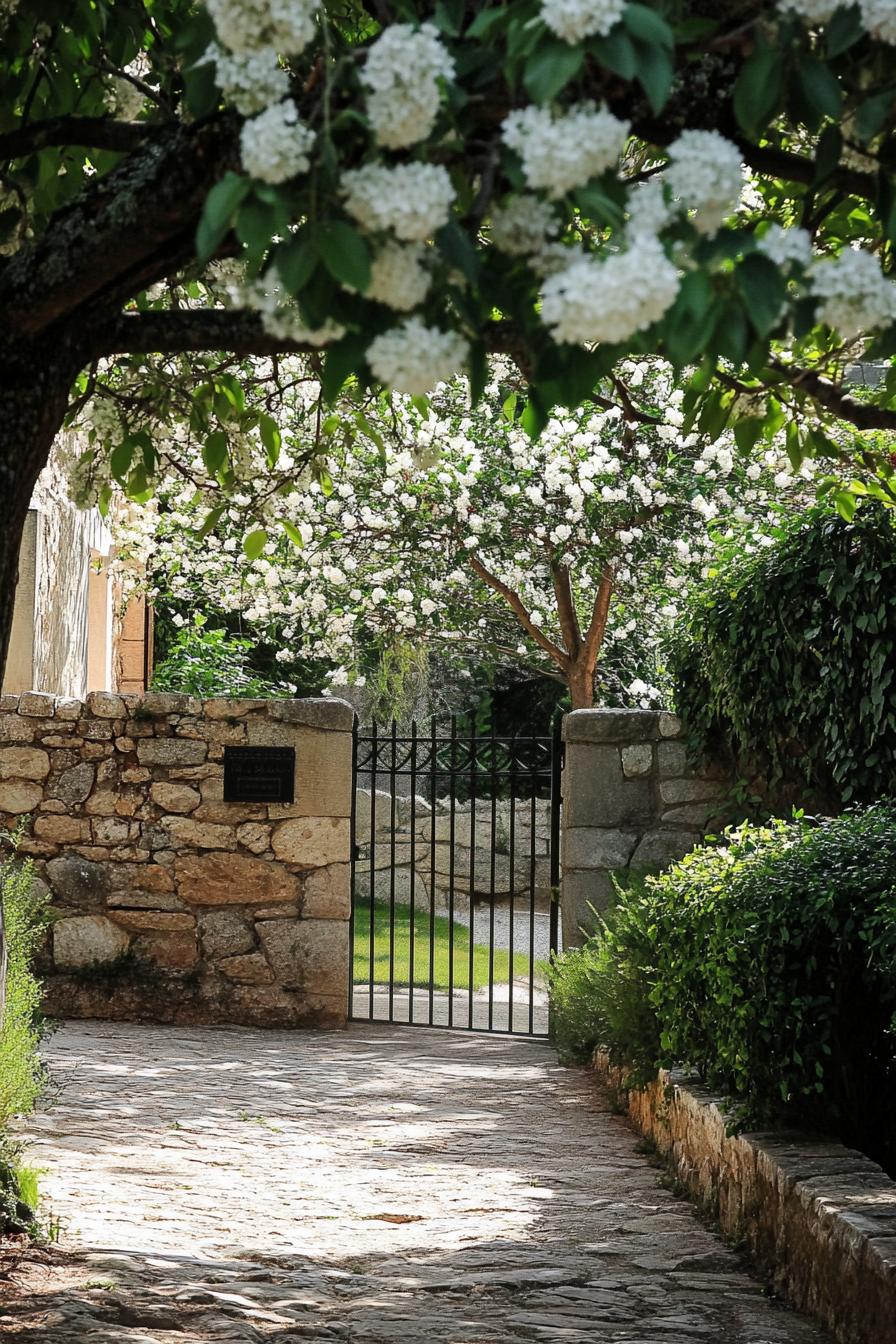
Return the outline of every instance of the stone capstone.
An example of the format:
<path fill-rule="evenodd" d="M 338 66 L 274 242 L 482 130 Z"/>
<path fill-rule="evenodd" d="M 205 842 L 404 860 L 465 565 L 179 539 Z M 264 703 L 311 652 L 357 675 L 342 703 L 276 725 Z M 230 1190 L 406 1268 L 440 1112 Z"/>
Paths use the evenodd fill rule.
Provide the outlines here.
<path fill-rule="evenodd" d="M 299 892 L 298 878 L 273 861 L 226 853 L 180 855 L 175 862 L 175 879 L 178 892 L 189 904 L 209 906 L 234 904 L 263 905 L 297 900 Z"/>
<path fill-rule="evenodd" d="M 107 917 L 98 915 L 83 915 L 58 920 L 53 926 L 52 933 L 53 958 L 57 968 L 63 970 L 76 969 L 113 960 L 127 951 L 130 945 L 130 935 L 117 924 Z"/>
<path fill-rule="evenodd" d="M 36 692 L 26 692 L 19 697 L 18 706 L 18 713 L 23 716 L 49 718 L 54 715 L 54 696 Z"/>
<path fill-rule="evenodd" d="M 102 691 L 95 691 L 88 694 L 87 699 L 87 706 L 88 712 L 97 718 L 108 719 L 120 719 L 126 717 L 126 706 L 124 701 L 119 695 Z"/>

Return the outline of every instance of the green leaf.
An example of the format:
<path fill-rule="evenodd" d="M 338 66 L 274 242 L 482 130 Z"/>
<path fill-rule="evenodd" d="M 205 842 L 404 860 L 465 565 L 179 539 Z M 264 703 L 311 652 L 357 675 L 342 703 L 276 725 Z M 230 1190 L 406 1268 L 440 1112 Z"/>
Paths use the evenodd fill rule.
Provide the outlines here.
<path fill-rule="evenodd" d="M 832 496 L 836 508 L 839 514 L 848 522 L 852 521 L 856 511 L 857 503 L 856 497 L 848 490 L 844 489 L 837 489 Z"/>
<path fill-rule="evenodd" d="M 471 38 L 477 38 L 484 37 L 495 28 L 506 23 L 508 16 L 507 9 L 499 7 L 482 9 L 475 17 L 467 30 L 466 35 Z"/>
<path fill-rule="evenodd" d="M 820 115 L 835 120 L 840 116 L 842 108 L 842 96 L 838 81 L 827 65 L 811 56 L 804 56 L 797 65 L 796 70 L 798 84 L 804 96 L 810 104 Z"/>
<path fill-rule="evenodd" d="M 304 549 L 304 544 L 302 536 L 298 528 L 290 521 L 281 517 L 278 521 L 280 525 L 290 540 L 298 549 Z"/>
<path fill-rule="evenodd" d="M 764 424 L 764 416 L 750 416 L 741 419 L 734 424 L 734 437 L 738 448 L 745 453 L 750 452 L 762 435 Z"/>
<path fill-rule="evenodd" d="M 369 337 L 356 333 L 349 333 L 329 347 L 326 353 L 321 379 L 321 388 L 325 399 L 330 405 L 335 401 L 348 378 L 359 370 L 364 362 Z"/>
<path fill-rule="evenodd" d="M 200 528 L 195 531 L 194 535 L 199 539 L 203 539 L 212 532 L 226 511 L 226 504 L 221 504 L 212 509 L 207 515 Z"/>
<path fill-rule="evenodd" d="M 262 413 L 259 418 L 259 431 L 266 454 L 268 465 L 273 468 L 276 464 L 279 457 L 282 442 L 279 428 L 275 420 L 269 415 Z"/>
<path fill-rule="evenodd" d="M 856 4 L 848 7 L 840 6 L 824 26 L 823 31 L 824 48 L 828 57 L 833 58 L 847 50 L 865 35 L 859 11 Z"/>
<path fill-rule="evenodd" d="M 274 257 L 274 265 L 279 276 L 288 293 L 294 296 L 302 290 L 309 279 L 317 264 L 317 253 L 308 232 L 303 229 L 288 241 L 277 248 Z"/>
<path fill-rule="evenodd" d="M 764 336 L 778 323 L 787 298 L 786 281 L 777 266 L 767 257 L 759 253 L 751 253 L 736 268 L 735 275 L 751 323 L 760 336 Z"/>
<path fill-rule="evenodd" d="M 223 430 L 216 430 L 208 435 L 202 447 L 202 456 L 204 464 L 210 475 L 216 476 L 228 459 L 228 436 Z"/>
<path fill-rule="evenodd" d="M 634 78 L 638 68 L 638 53 L 632 39 L 619 23 L 609 34 L 593 41 L 588 45 L 600 64 L 627 81 Z"/>
<path fill-rule="evenodd" d="M 546 425 L 549 417 L 549 410 L 538 390 L 533 387 L 530 391 L 529 398 L 520 418 L 520 425 L 532 439 L 538 438 Z"/>
<path fill-rule="evenodd" d="M 891 112 L 894 99 L 893 91 L 889 90 L 872 96 L 864 101 L 858 110 L 855 119 L 855 131 L 861 142 L 866 144 L 882 131 Z"/>
<path fill-rule="evenodd" d="M 452 219 L 436 233 L 435 240 L 440 250 L 450 265 L 459 270 L 472 285 L 477 281 L 479 274 L 479 261 L 476 251 L 467 234 L 457 222 Z"/>
<path fill-rule="evenodd" d="M 344 221 L 335 220 L 329 222 L 316 231 L 315 238 L 317 251 L 331 275 L 341 284 L 364 294 L 370 284 L 371 258 L 367 242 L 353 226 Z"/>
<path fill-rule="evenodd" d="M 649 46 L 639 41 L 637 45 L 638 59 L 637 77 L 655 114 L 659 114 L 668 100 L 674 77 L 674 67 L 672 58 L 665 48 L 654 45 Z"/>
<path fill-rule="evenodd" d="M 481 341 L 476 341 L 471 346 L 468 364 L 468 374 L 470 389 L 470 398 L 472 406 L 476 406 L 484 394 L 489 378 L 489 369 L 487 357 L 484 345 Z"/>
<path fill-rule="evenodd" d="M 253 561 L 260 556 L 268 540 L 268 534 L 265 529 L 259 528 L 247 534 L 243 541 L 242 548 L 245 555 L 249 561 Z"/>
<path fill-rule="evenodd" d="M 673 31 L 665 20 L 654 10 L 639 3 L 629 3 L 625 9 L 622 20 L 626 28 L 633 37 L 647 44 L 664 48 L 669 51 L 673 50 L 675 42 Z"/>
<path fill-rule="evenodd" d="M 206 198 L 201 219 L 197 231 L 196 248 L 198 263 L 203 264 L 209 261 L 229 231 L 236 211 L 251 189 L 249 179 L 229 171 L 211 190 Z"/>
<path fill-rule="evenodd" d="M 558 39 L 552 38 L 541 43 L 526 62 L 523 78 L 524 87 L 535 102 L 542 104 L 551 102 L 566 85 L 580 73 L 584 63 L 584 50 L 580 44 L 570 44 Z"/>
<path fill-rule="evenodd" d="M 743 66 L 734 89 L 733 106 L 738 123 L 750 134 L 763 129 L 772 117 L 780 104 L 783 92 L 783 60 L 780 52 L 765 48 L 757 51 Z"/>
<path fill-rule="evenodd" d="M 126 439 L 112 450 L 110 457 L 110 469 L 115 479 L 123 483 L 130 469 L 135 446 L 132 440 Z"/>

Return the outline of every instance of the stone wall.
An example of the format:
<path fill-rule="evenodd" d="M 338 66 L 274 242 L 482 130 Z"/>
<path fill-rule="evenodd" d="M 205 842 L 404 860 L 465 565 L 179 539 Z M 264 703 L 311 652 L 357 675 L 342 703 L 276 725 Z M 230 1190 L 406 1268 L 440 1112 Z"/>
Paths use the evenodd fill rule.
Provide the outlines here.
<path fill-rule="evenodd" d="M 563 776 L 562 884 L 563 946 L 581 944 L 583 932 L 594 925 L 593 909 L 604 910 L 613 896 L 612 871 L 657 871 L 690 851 L 708 830 L 724 820 L 723 810 L 730 783 L 724 771 L 711 767 L 695 771 L 688 766 L 680 719 L 667 712 L 604 709 L 573 711 L 564 721 L 565 764 Z"/>
<path fill-rule="evenodd" d="M 88 695 L 85 702 L 31 692 L 0 697 L 0 824 L 10 828 L 27 818 L 20 851 L 33 857 L 52 895 L 53 923 L 46 951 L 47 1009 L 53 1016 L 289 1026 L 343 1023 L 347 1006 L 353 712 L 336 700 L 208 700 L 165 694 L 125 697 L 101 691 Z M 226 744 L 295 746 L 295 802 L 287 806 L 223 802 L 223 757 Z"/>
<path fill-rule="evenodd" d="M 487 895 L 493 888 L 497 896 L 509 897 L 512 892 L 528 895 L 532 886 L 532 857 L 534 848 L 534 882 L 536 905 L 550 902 L 550 801 L 515 800 L 512 825 L 510 800 L 496 800 L 493 819 L 491 799 L 478 799 L 473 810 L 470 802 L 454 802 L 453 843 L 451 799 L 438 799 L 433 807 L 424 797 L 395 796 L 393 829 L 391 793 L 377 789 L 372 810 L 370 789 L 359 788 L 356 794 L 357 890 L 362 897 L 369 896 L 372 872 L 376 899 L 389 899 L 394 838 L 395 896 L 398 903 L 409 904 L 413 889 L 415 905 L 428 906 L 432 891 L 435 913 L 446 913 L 453 875 L 454 909 L 468 910 L 470 896 Z M 371 811 L 374 823 L 371 846 Z"/>

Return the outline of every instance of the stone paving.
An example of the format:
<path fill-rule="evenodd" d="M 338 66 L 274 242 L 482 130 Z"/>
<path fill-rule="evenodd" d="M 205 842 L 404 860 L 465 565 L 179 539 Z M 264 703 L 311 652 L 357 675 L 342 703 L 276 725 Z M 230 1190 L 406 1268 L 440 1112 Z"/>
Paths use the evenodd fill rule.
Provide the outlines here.
<path fill-rule="evenodd" d="M 295 1344 L 319 1341 L 497 1344 L 532 1340 L 585 1344 L 819 1344 L 828 1338 L 819 1327 L 766 1297 L 737 1255 L 697 1220 L 690 1206 L 661 1187 L 635 1136 L 587 1072 L 561 1069 L 544 1043 L 424 1029 L 354 1025 L 347 1033 L 284 1033 L 225 1028 L 167 1028 L 94 1023 L 65 1025 L 47 1049 L 57 1085 L 57 1101 L 30 1123 L 33 1160 L 50 1171 L 44 1184 L 63 1229 L 60 1251 L 25 1262 L 1 1285 L 0 1336 L 30 1344 Z"/>

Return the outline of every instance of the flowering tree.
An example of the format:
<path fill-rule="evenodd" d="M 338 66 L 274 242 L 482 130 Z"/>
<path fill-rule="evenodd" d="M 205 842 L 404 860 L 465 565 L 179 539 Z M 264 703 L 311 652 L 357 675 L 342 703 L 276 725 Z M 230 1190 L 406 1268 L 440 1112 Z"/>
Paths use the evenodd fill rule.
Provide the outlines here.
<path fill-rule="evenodd" d="M 158 588 L 187 612 L 214 607 L 241 614 L 266 642 L 277 645 L 285 669 L 305 656 L 340 663 L 333 680 L 354 680 L 365 648 L 422 639 L 456 659 L 512 662 L 563 681 L 576 708 L 592 706 L 601 654 L 636 643 L 635 632 L 655 639 L 676 614 L 676 599 L 725 549 L 754 547 L 768 540 L 778 514 L 808 496 L 808 463 L 796 477 L 780 443 L 759 458 L 740 453 L 730 433 L 708 441 L 683 431 L 682 398 L 668 366 L 641 362 L 620 370 L 638 401 L 626 419 L 617 406 L 588 404 L 552 419 L 534 441 L 519 424 L 520 378 L 507 366 L 494 368 L 483 399 L 471 409 L 465 383 L 442 384 L 429 400 L 379 399 L 363 410 L 341 408 L 323 425 L 316 471 L 296 475 L 295 448 L 282 448 L 273 478 L 261 436 L 248 434 L 232 457 L 241 463 L 222 510 L 220 482 L 208 473 L 201 439 L 172 458 L 181 470 L 160 485 L 158 511 L 123 514 L 118 540 L 126 557 L 137 545 Z M 302 448 L 309 408 L 318 405 L 314 385 L 297 379 L 298 394 L 280 409 L 282 442 Z M 81 493 L 106 488 L 97 475 L 108 460 L 89 451 L 73 468 Z M 640 677 L 624 686 L 634 703 L 652 704 L 660 693 Z M 189 471 L 195 490 L 185 494 L 183 468 Z"/>
<path fill-rule="evenodd" d="M 834 415 L 863 431 L 896 427 L 892 379 L 856 396 L 843 381 L 857 354 L 886 363 L 893 353 L 896 290 L 889 276 L 896 223 L 890 148 L 896 109 L 889 82 L 896 23 L 892 0 L 764 0 L 708 7 L 693 0 L 513 0 L 496 4 L 315 4 L 310 0 L 3 0 L 0 4 L 0 228 L 0 507 L 0 657 L 8 640 L 19 538 L 29 497 L 81 371 L 111 356 L 208 351 L 260 356 L 293 350 L 318 351 L 323 398 L 334 398 L 349 377 L 415 394 L 464 369 L 476 399 L 487 382 L 487 354 L 509 354 L 530 384 L 523 427 L 539 432 L 555 405 L 573 406 L 612 385 L 620 359 L 655 351 L 692 370 L 683 410 L 713 436 L 733 417 L 747 446 L 786 422 L 792 459 L 833 450 L 825 420 Z M 248 267 L 239 302 L 223 308 L 205 282 L 208 262 L 237 257 Z M 892 463 L 864 449 L 865 488 L 891 494 Z M 156 466 L 151 443 L 134 472 L 136 494 Z M 174 296 L 148 297 L 159 282 L 170 282 Z"/>

